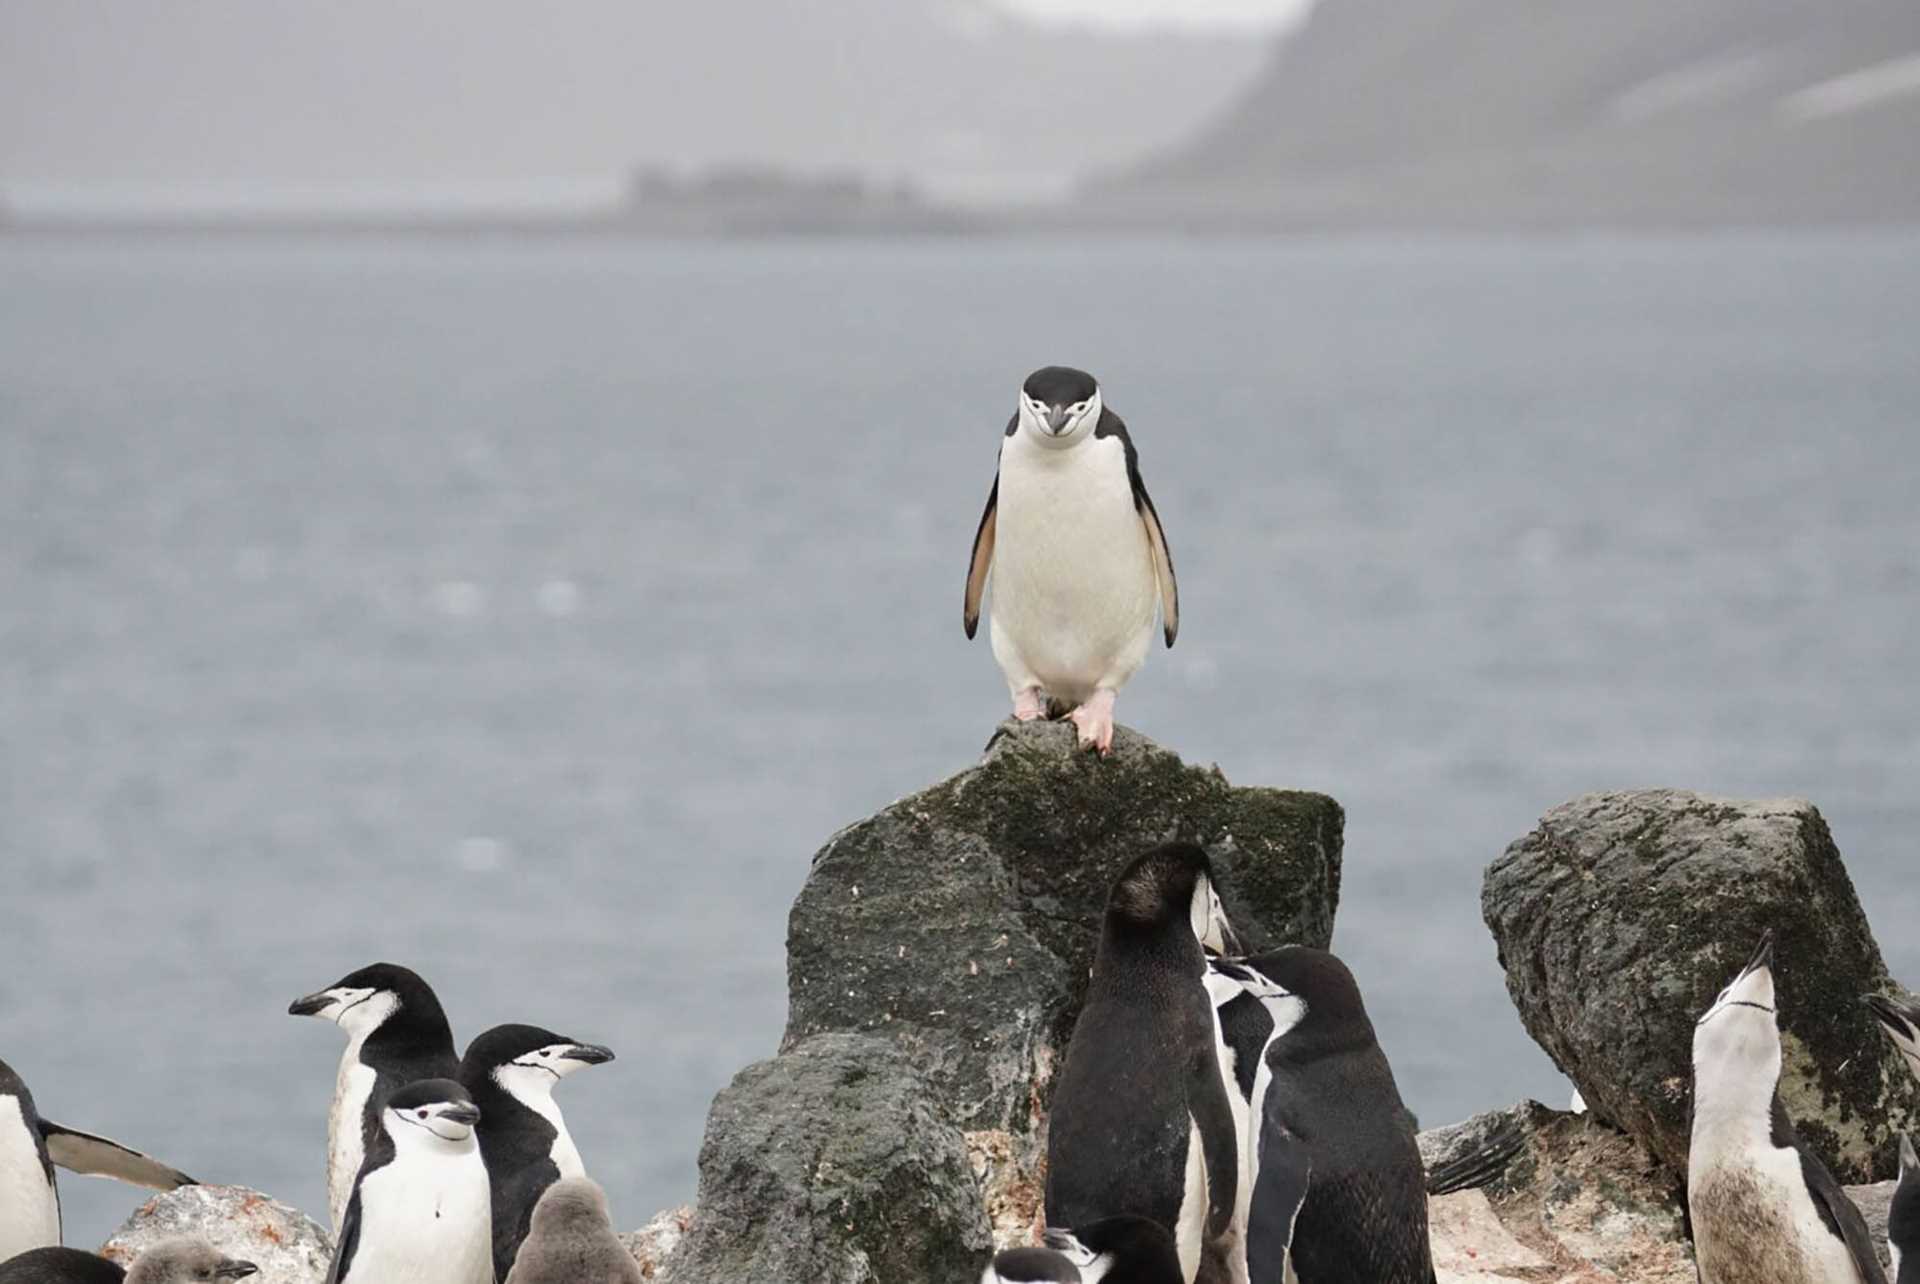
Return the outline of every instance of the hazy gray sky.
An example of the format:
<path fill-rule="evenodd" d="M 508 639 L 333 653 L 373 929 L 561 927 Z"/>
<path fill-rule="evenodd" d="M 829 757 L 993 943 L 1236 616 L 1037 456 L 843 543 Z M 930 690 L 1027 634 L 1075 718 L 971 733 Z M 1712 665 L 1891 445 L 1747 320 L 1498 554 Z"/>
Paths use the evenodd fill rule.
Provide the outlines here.
<path fill-rule="evenodd" d="M 1299 19 L 1313 0 L 1003 0 L 1011 8 L 1040 19 L 1098 23 L 1115 27 L 1170 26 L 1253 29 L 1270 29 Z"/>

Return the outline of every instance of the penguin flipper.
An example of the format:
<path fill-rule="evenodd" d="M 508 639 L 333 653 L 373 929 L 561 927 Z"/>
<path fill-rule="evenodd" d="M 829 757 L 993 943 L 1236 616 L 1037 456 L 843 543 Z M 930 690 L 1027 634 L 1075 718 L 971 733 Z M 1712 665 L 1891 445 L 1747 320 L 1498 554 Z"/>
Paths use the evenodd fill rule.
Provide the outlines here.
<path fill-rule="evenodd" d="M 965 592 L 963 623 L 967 638 L 972 639 L 976 634 L 980 611 L 995 545 L 998 477 L 997 472 L 974 540 Z"/>
<path fill-rule="evenodd" d="M 1258 1283 L 1283 1280 L 1296 1221 L 1309 1189 L 1312 1161 L 1306 1144 L 1287 1128 L 1277 1105 L 1278 1094 L 1270 1091 L 1259 1134 L 1258 1147 L 1259 1166 L 1250 1203 L 1246 1235 L 1246 1248 L 1249 1279 Z"/>
<path fill-rule="evenodd" d="M 344 1278 L 356 1249 L 360 1231 L 361 1203 L 358 1188 L 353 1194 L 342 1217 L 336 1238 L 336 1249 L 324 1284 L 339 1284 Z"/>
<path fill-rule="evenodd" d="M 1803 1179 L 1816 1210 L 1828 1231 L 1843 1241 L 1852 1258 L 1862 1284 L 1886 1284 L 1886 1278 L 1862 1214 L 1840 1187 L 1822 1161 L 1802 1143 L 1776 1092 L 1771 1109 L 1771 1141 L 1777 1148 L 1798 1150 Z"/>
<path fill-rule="evenodd" d="M 1177 582 L 1169 548 L 1156 510 L 1137 474 L 1134 479 L 1136 504 L 1142 518 L 1148 540 L 1159 596 L 1165 645 L 1170 648 L 1176 639 L 1179 627 L 1179 603 Z"/>
<path fill-rule="evenodd" d="M 1210 1239 L 1228 1233 L 1236 1206 L 1240 1164 L 1238 1131 L 1211 1038 L 1204 1053 L 1193 1058 L 1189 1066 L 1187 1098 L 1189 1114 L 1203 1150 L 1209 1206 L 1205 1232 Z"/>
<path fill-rule="evenodd" d="M 193 1178 L 149 1156 L 103 1137 L 68 1128 L 43 1118 L 40 1127 L 51 1160 L 56 1164 L 76 1173 L 109 1177 L 128 1183 L 162 1191 L 199 1183 Z"/>

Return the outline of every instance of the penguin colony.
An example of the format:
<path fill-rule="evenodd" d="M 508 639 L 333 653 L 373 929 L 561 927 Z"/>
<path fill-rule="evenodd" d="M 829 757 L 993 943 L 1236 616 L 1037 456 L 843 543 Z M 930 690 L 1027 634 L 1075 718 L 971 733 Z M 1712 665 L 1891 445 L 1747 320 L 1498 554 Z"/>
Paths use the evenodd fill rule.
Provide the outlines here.
<path fill-rule="evenodd" d="M 1246 955 L 1225 910 L 1207 853 L 1193 844 L 1168 843 L 1136 856 L 1110 887 L 1087 994 L 1053 1093 L 1042 1242 L 997 1253 L 982 1278 L 995 1284 L 1433 1284 L 1424 1176 L 1413 1127 L 1351 971 L 1330 952 L 1295 946 Z M 637 1284 L 641 1280 L 552 1095 L 562 1078 L 615 1058 L 610 1049 L 522 1023 L 492 1027 L 457 1055 L 449 1020 L 429 983 L 407 967 L 377 962 L 289 1005 L 289 1014 L 331 1021 L 345 1034 L 328 1121 L 326 1172 L 336 1246 L 327 1284 Z M 963 628 L 972 639 L 991 583 L 991 642 L 1018 720 L 1067 717 L 1081 746 L 1105 755 L 1113 745 L 1115 700 L 1160 635 L 1172 647 L 1181 619 L 1172 555 L 1129 433 L 1090 374 L 1052 365 L 1026 378 L 1006 430 L 966 576 Z M 1697 1021 L 1693 1048 L 1694 1100 L 1687 1196 L 1701 1284 L 1888 1284 L 1861 1216 L 1795 1131 L 1778 1094 L 1782 1057 L 1770 935 Z M 258 1269 L 191 1238 L 154 1246 L 130 1268 L 63 1246 L 55 1166 L 167 1191 L 194 1179 L 136 1150 L 46 1120 L 18 1074 L 0 1061 L 0 1284 L 215 1284 L 250 1277 Z M 1901 1177 L 1888 1221 L 1893 1284 L 1920 1284 L 1920 1157 L 1900 1138 Z M 1920 1006 L 1877 994 L 1864 1000 L 1920 1078 Z"/>

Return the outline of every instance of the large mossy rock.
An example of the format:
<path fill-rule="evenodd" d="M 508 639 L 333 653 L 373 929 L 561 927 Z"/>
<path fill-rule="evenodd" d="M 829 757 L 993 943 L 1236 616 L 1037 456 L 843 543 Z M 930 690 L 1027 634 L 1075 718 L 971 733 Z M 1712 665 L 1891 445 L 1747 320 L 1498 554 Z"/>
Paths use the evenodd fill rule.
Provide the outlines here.
<path fill-rule="evenodd" d="M 1764 929 L 1776 932 L 1775 970 L 1785 1055 L 1780 1094 L 1790 1116 L 1844 1183 L 1892 1175 L 1886 1137 L 1920 1118 L 1920 1095 L 1859 997 L 1890 988 L 1886 968 L 1825 822 L 1812 804 L 1798 800 L 1742 802 L 1664 790 L 1587 795 L 1555 809 L 1486 870 L 1482 912 L 1497 941 L 1507 984 L 1526 1029 L 1575 1084 L 1594 1113 L 1626 1130 L 1679 1176 L 1687 1169 L 1693 1023 L 1746 961 Z"/>
<path fill-rule="evenodd" d="M 826 1033 L 741 1071 L 714 1102 L 701 1152 L 697 1210 L 664 1272 L 672 1284 L 742 1284 L 746 1281 L 808 1281 L 812 1284 L 893 1284 L 897 1281 L 975 1284 L 987 1259 L 992 1240 L 965 1142 L 934 1101 L 927 1079 L 905 1054 L 883 1038 Z"/>

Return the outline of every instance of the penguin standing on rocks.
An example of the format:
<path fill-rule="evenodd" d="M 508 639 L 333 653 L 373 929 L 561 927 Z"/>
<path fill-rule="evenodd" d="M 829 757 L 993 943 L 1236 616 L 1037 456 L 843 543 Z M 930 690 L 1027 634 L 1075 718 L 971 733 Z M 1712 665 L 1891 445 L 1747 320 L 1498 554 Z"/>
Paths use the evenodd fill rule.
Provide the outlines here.
<path fill-rule="evenodd" d="M 1920 1004 L 1880 995 L 1868 995 L 1864 1000 L 1873 1011 L 1884 1032 L 1897 1048 L 1914 1076 L 1920 1080 Z"/>
<path fill-rule="evenodd" d="M 489 1029 L 470 1044 L 460 1066 L 460 1080 L 481 1112 L 479 1143 L 491 1186 L 493 1247 L 496 1274 L 506 1278 L 544 1192 L 558 1180 L 585 1178 L 585 1169 L 552 1092 L 559 1082 L 574 1071 L 613 1060 L 614 1052 L 600 1045 L 586 1044 L 535 1026 L 511 1024 Z"/>
<path fill-rule="evenodd" d="M 107 1139 L 63 1126 L 39 1116 L 27 1085 L 4 1061 L 0 1061 L 0 1263 L 34 1248 L 61 1244 L 61 1214 L 54 1169 L 56 1165 L 81 1174 L 104 1176 L 161 1191 L 195 1183 L 194 1179 L 144 1154 Z"/>
<path fill-rule="evenodd" d="M 1048 1128 L 1047 1225 L 1078 1230 L 1117 1216 L 1145 1218 L 1172 1232 L 1183 1281 L 1227 1280 L 1240 1165 L 1238 1129 L 1219 1064 L 1215 1015 L 1203 981 L 1207 964 L 1202 942 L 1217 933 L 1211 867 L 1203 850 L 1190 844 L 1170 843 L 1149 851 L 1128 864 L 1110 891 L 1084 1007 L 1074 1028 L 1056 1089 Z"/>
<path fill-rule="evenodd" d="M 257 1274 L 258 1268 L 251 1262 L 226 1257 L 205 1241 L 193 1238 L 177 1238 L 160 1243 L 142 1253 L 129 1272 L 107 1258 L 62 1246 L 38 1249 L 0 1263 L 0 1284 L 211 1284 L 223 1284 Z"/>
<path fill-rule="evenodd" d="M 1124 422 L 1107 406 L 1095 378 L 1081 370 L 1054 366 L 1035 371 L 1025 382 L 1001 445 L 998 471 L 977 529 L 966 583 L 963 622 L 967 637 L 974 637 L 990 569 L 993 582 L 991 637 L 994 654 L 1009 684 L 1017 720 L 1034 721 L 1052 708 L 1068 710 L 1081 746 L 1110 751 L 1116 695 L 1146 658 L 1158 606 L 1166 646 L 1173 646 L 1179 627 L 1178 590 L 1168 545 Z"/>
<path fill-rule="evenodd" d="M 1890 1207 L 1888 1223 L 1888 1241 L 1894 1275 L 1893 1284 L 1920 1284 L 1920 1163 L 1911 1138 L 1903 1135 L 1900 1141 L 1900 1176 Z"/>
<path fill-rule="evenodd" d="M 391 963 L 377 963 L 349 974 L 329 988 L 292 1002 L 288 1014 L 332 1020 L 346 1032 L 349 1041 L 339 1063 L 328 1123 L 328 1187 L 330 1218 L 337 1233 L 368 1146 L 380 1131 L 381 1111 L 390 1092 L 418 1079 L 457 1077 L 460 1064 L 445 1013 L 432 988 L 416 972 Z"/>
<path fill-rule="evenodd" d="M 433 1079 L 411 1083 L 391 1093 L 380 1116 L 381 1132 L 371 1145 L 348 1202 L 327 1284 L 495 1284 L 492 1250 L 489 1183 L 474 1131 L 482 1116 L 463 1087 L 453 1080 Z"/>
<path fill-rule="evenodd" d="M 530 1229 L 509 1272 L 502 1276 L 503 1284 L 645 1284 L 642 1270 L 614 1232 L 603 1190 L 588 1177 L 571 1177 L 548 1186 L 533 1211 Z"/>
<path fill-rule="evenodd" d="M 1782 1063 L 1773 972 L 1773 937 L 1768 931 L 1750 961 L 1698 1020 L 1693 1039 L 1694 1090 L 1687 1195 L 1701 1284 L 1740 1284 L 1761 1279 L 1773 1284 L 1886 1284 L 1864 1220 L 1817 1156 L 1799 1139 L 1777 1095 Z"/>
<path fill-rule="evenodd" d="M 1433 1284 L 1424 1174 L 1413 1127 L 1352 975 L 1336 955 L 1295 945 L 1250 958 L 1211 960 L 1208 986 L 1220 1013 L 1224 1060 L 1234 1067 L 1233 1087 L 1247 1099 L 1250 1168 L 1242 1170 L 1249 1192 L 1243 1206 L 1246 1273 L 1252 1281 L 1279 1281 L 1289 1265 L 1301 1284 Z"/>
<path fill-rule="evenodd" d="M 1045 1234 L 1045 1247 L 1009 1249 L 996 1255 L 982 1276 L 982 1284 L 1183 1284 L 1182 1269 L 1173 1236 L 1161 1225 L 1143 1217 L 1124 1216 L 1105 1219 L 1075 1231 L 1048 1229 Z"/>

